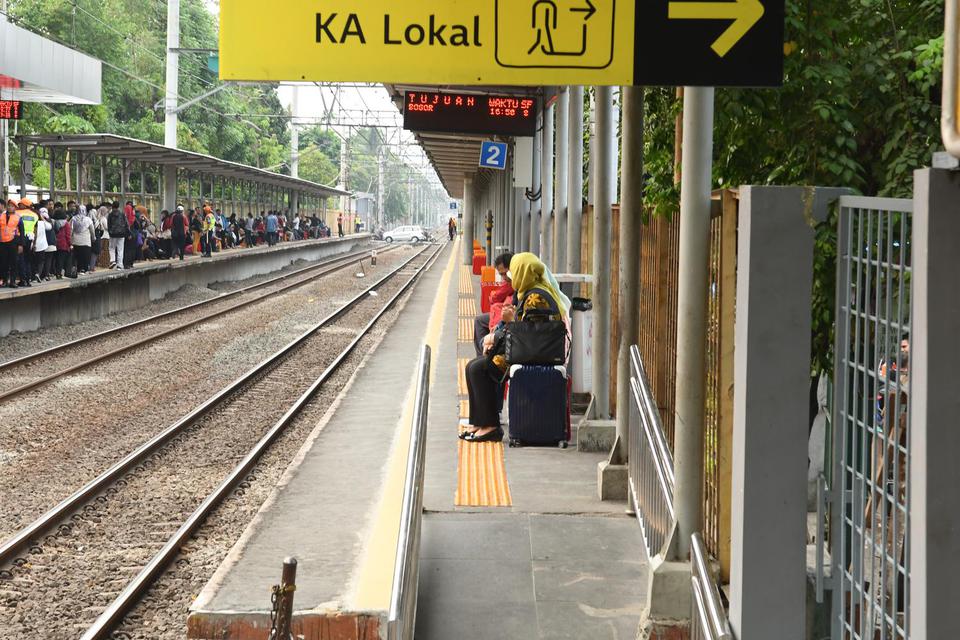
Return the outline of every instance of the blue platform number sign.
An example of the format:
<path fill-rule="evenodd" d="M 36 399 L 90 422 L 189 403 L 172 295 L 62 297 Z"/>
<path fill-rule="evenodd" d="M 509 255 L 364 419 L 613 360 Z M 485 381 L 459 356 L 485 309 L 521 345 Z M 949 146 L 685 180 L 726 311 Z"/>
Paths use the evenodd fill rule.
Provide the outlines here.
<path fill-rule="evenodd" d="M 484 168 L 504 170 L 506 168 L 507 150 L 507 144 L 502 142 L 482 141 L 479 167 Z"/>
<path fill-rule="evenodd" d="M 452 210 L 457 210 L 457 203 L 455 202 L 450 202 L 449 205 L 449 209 Z"/>

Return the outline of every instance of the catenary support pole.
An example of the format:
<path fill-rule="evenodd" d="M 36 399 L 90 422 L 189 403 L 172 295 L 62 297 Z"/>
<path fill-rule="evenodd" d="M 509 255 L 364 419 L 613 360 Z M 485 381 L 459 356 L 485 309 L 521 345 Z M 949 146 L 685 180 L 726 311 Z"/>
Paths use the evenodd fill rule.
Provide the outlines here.
<path fill-rule="evenodd" d="M 960 319 L 960 299 L 956 294 L 956 275 L 960 262 L 956 249 L 960 236 L 960 180 L 956 171 L 940 169 L 925 169 L 914 172 L 914 185 L 912 326 L 910 334 L 909 429 L 910 451 L 909 474 L 909 555 L 911 576 L 909 585 L 910 637 L 914 640 L 934 640 L 956 636 L 956 604 L 960 594 L 960 586 L 956 574 L 957 559 L 960 555 L 960 514 L 956 492 L 960 482 L 960 433 L 956 428 L 956 418 L 960 411 L 960 397 L 957 393 Z"/>
<path fill-rule="evenodd" d="M 540 258 L 548 267 L 552 267 L 552 249 L 553 245 L 552 234 L 553 209 L 554 147 L 554 105 L 544 109 L 542 136 L 541 163 L 541 181 Z"/>
<path fill-rule="evenodd" d="M 611 280 L 611 258 L 612 231 L 611 227 L 613 195 L 610 191 L 609 173 L 614 170 L 609 149 L 615 124 L 613 119 L 612 88 L 597 86 L 596 90 L 596 169 L 594 179 L 595 202 L 593 220 L 593 324 L 592 347 L 593 387 L 595 418 L 603 420 L 610 418 L 609 377 L 610 364 Z"/>
<path fill-rule="evenodd" d="M 530 217 L 528 225 L 529 236 L 529 243 L 528 248 L 529 252 L 539 255 L 540 251 L 540 220 L 542 205 L 541 169 L 542 165 L 541 158 L 543 154 L 542 148 L 543 136 L 538 134 L 534 137 L 533 146 L 533 157 L 532 178 L 530 192 Z M 538 123 L 542 129 L 543 117 L 542 111 Z"/>
<path fill-rule="evenodd" d="M 626 462 L 629 449 L 630 347 L 639 341 L 639 294 L 641 223 L 643 215 L 643 179 L 644 169 L 643 154 L 644 88 L 631 86 L 623 88 L 623 117 L 622 126 L 623 146 L 619 230 L 619 287 L 618 310 L 620 340 L 617 357 L 617 397 L 616 416 L 617 450 L 613 457 L 613 462 L 622 464 Z"/>
<path fill-rule="evenodd" d="M 164 106 L 165 110 L 164 144 L 171 148 L 177 148 L 178 144 L 177 134 L 178 118 L 177 112 L 179 84 L 179 54 L 177 50 L 180 45 L 180 0 L 167 0 L 166 69 Z"/>
<path fill-rule="evenodd" d="M 684 130 L 680 212 L 677 332 L 675 468 L 676 483 L 674 497 L 678 540 L 677 549 L 678 559 L 689 557 L 691 535 L 700 530 L 702 519 L 703 491 L 702 487 L 705 385 L 705 354 L 707 319 L 707 293 L 711 202 L 714 88 L 687 87 L 684 98 Z"/>
<path fill-rule="evenodd" d="M 570 86 L 569 92 L 568 147 L 568 176 L 566 252 L 566 261 L 565 270 L 569 273 L 579 273 L 581 269 L 581 244 L 583 204 L 583 160 L 584 150 L 583 137 L 584 129 L 583 86 Z"/>
<path fill-rule="evenodd" d="M 562 271 L 566 266 L 567 238 L 567 210 L 569 162 L 568 148 L 569 138 L 568 126 L 569 120 L 569 89 L 564 87 L 556 102 L 556 161 L 555 212 L 553 228 L 554 245 L 552 254 L 554 271 Z"/>
<path fill-rule="evenodd" d="M 294 178 L 299 178 L 299 161 L 300 157 L 299 142 L 299 132 L 296 120 L 298 111 L 299 93 L 299 86 L 295 84 L 292 89 L 291 122 L 290 120 L 291 136 L 290 165 L 290 175 Z"/>
<path fill-rule="evenodd" d="M 474 234 L 475 227 L 474 220 L 474 210 L 473 177 L 468 175 L 464 179 L 463 212 L 462 230 L 463 232 L 463 264 L 468 265 L 472 265 Z"/>

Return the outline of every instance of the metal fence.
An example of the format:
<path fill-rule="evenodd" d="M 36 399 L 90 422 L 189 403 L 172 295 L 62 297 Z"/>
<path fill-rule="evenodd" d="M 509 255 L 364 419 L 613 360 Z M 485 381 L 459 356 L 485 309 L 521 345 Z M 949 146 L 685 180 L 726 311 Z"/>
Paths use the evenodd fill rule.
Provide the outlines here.
<path fill-rule="evenodd" d="M 663 430 L 659 412 L 649 385 L 638 348 L 634 345 L 631 349 L 631 387 L 629 453 L 629 478 L 632 502 L 640 524 L 648 554 L 651 558 L 660 553 L 670 537 L 676 522 L 673 506 L 673 494 L 675 483 L 673 461 Z"/>
<path fill-rule="evenodd" d="M 853 197 L 842 197 L 839 203 L 838 263 L 834 420 L 834 489 L 832 524 L 833 573 L 838 579 L 834 593 L 834 638 L 845 640 L 906 640 L 909 636 L 909 555 L 908 550 L 909 484 L 909 355 L 911 292 L 911 238 L 912 204 L 911 200 Z"/>
<path fill-rule="evenodd" d="M 700 534 L 695 533 L 692 537 L 691 546 L 692 575 L 691 579 L 692 597 L 691 626 L 690 640 L 732 640 L 733 637 L 719 591 L 709 566 L 707 552 Z"/>
<path fill-rule="evenodd" d="M 414 635 L 419 575 L 419 554 L 423 505 L 426 432 L 429 400 L 429 375 L 431 359 L 431 350 L 429 346 L 423 345 L 420 358 L 413 416 L 401 513 L 401 519 L 396 554 L 390 606 L 387 627 L 387 640 L 412 640 Z"/>
<path fill-rule="evenodd" d="M 704 506 L 703 540 L 709 552 L 720 560 L 722 578 L 727 578 L 729 570 L 729 507 L 732 428 L 733 341 L 736 280 L 736 234 L 738 210 L 738 192 L 727 189 L 714 192 L 711 222 L 708 297 L 709 318 L 706 351 L 704 469 L 703 484 Z M 639 350 L 649 374 L 650 389 L 659 411 L 665 437 L 671 449 L 673 444 L 676 384 L 676 352 L 677 284 L 679 261 L 679 213 L 670 218 L 654 218 L 644 225 L 641 239 L 640 328 Z"/>

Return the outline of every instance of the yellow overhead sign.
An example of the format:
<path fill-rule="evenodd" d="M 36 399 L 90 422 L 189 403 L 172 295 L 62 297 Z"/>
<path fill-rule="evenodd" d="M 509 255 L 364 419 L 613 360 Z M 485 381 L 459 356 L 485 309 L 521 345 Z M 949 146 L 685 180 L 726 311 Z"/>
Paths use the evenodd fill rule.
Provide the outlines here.
<path fill-rule="evenodd" d="M 237 81 L 352 81 L 436 85 L 615 85 L 648 84 L 772 85 L 782 82 L 783 0 L 735 0 L 700 2 L 693 0 L 477 0 L 280 0 L 274 4 L 257 0 L 222 0 L 220 7 L 220 78 Z"/>
<path fill-rule="evenodd" d="M 627 0 L 378 0 L 349 1 L 285 0 L 269 4 L 258 0 L 222 0 L 221 5 L 221 77 L 225 80 L 305 80 L 391 82 L 434 84 L 511 84 L 515 85 L 588 84 L 631 84 L 633 59 L 634 3 Z"/>

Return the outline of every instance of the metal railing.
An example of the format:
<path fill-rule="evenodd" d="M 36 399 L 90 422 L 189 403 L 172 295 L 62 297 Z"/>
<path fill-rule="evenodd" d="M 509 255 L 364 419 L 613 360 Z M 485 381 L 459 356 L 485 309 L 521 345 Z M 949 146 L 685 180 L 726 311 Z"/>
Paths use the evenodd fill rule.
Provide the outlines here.
<path fill-rule="evenodd" d="M 708 560 L 707 552 L 700 534 L 694 533 L 691 540 L 692 575 L 691 579 L 692 595 L 691 628 L 691 640 L 734 640 L 718 588 L 712 577 Z"/>
<path fill-rule="evenodd" d="M 429 395 L 429 375 L 431 359 L 431 348 L 424 344 L 420 357 L 406 472 L 391 598 L 387 629 L 387 640 L 410 640 L 414 635 L 419 573 L 419 560 L 424 484 L 424 464 Z"/>
<path fill-rule="evenodd" d="M 908 640 L 910 607 L 909 521 L 910 411 L 909 367 L 912 289 L 912 200 L 847 196 L 839 200 L 837 311 L 833 411 L 834 462 L 831 536 L 834 584 L 834 640 Z"/>
<path fill-rule="evenodd" d="M 649 558 L 662 553 L 672 534 L 676 521 L 673 509 L 673 495 L 675 482 L 673 460 L 663 430 L 658 407 L 654 400 L 642 362 L 638 347 L 634 344 L 631 348 L 631 389 L 630 418 L 629 485 L 634 508 L 640 523 Z"/>

